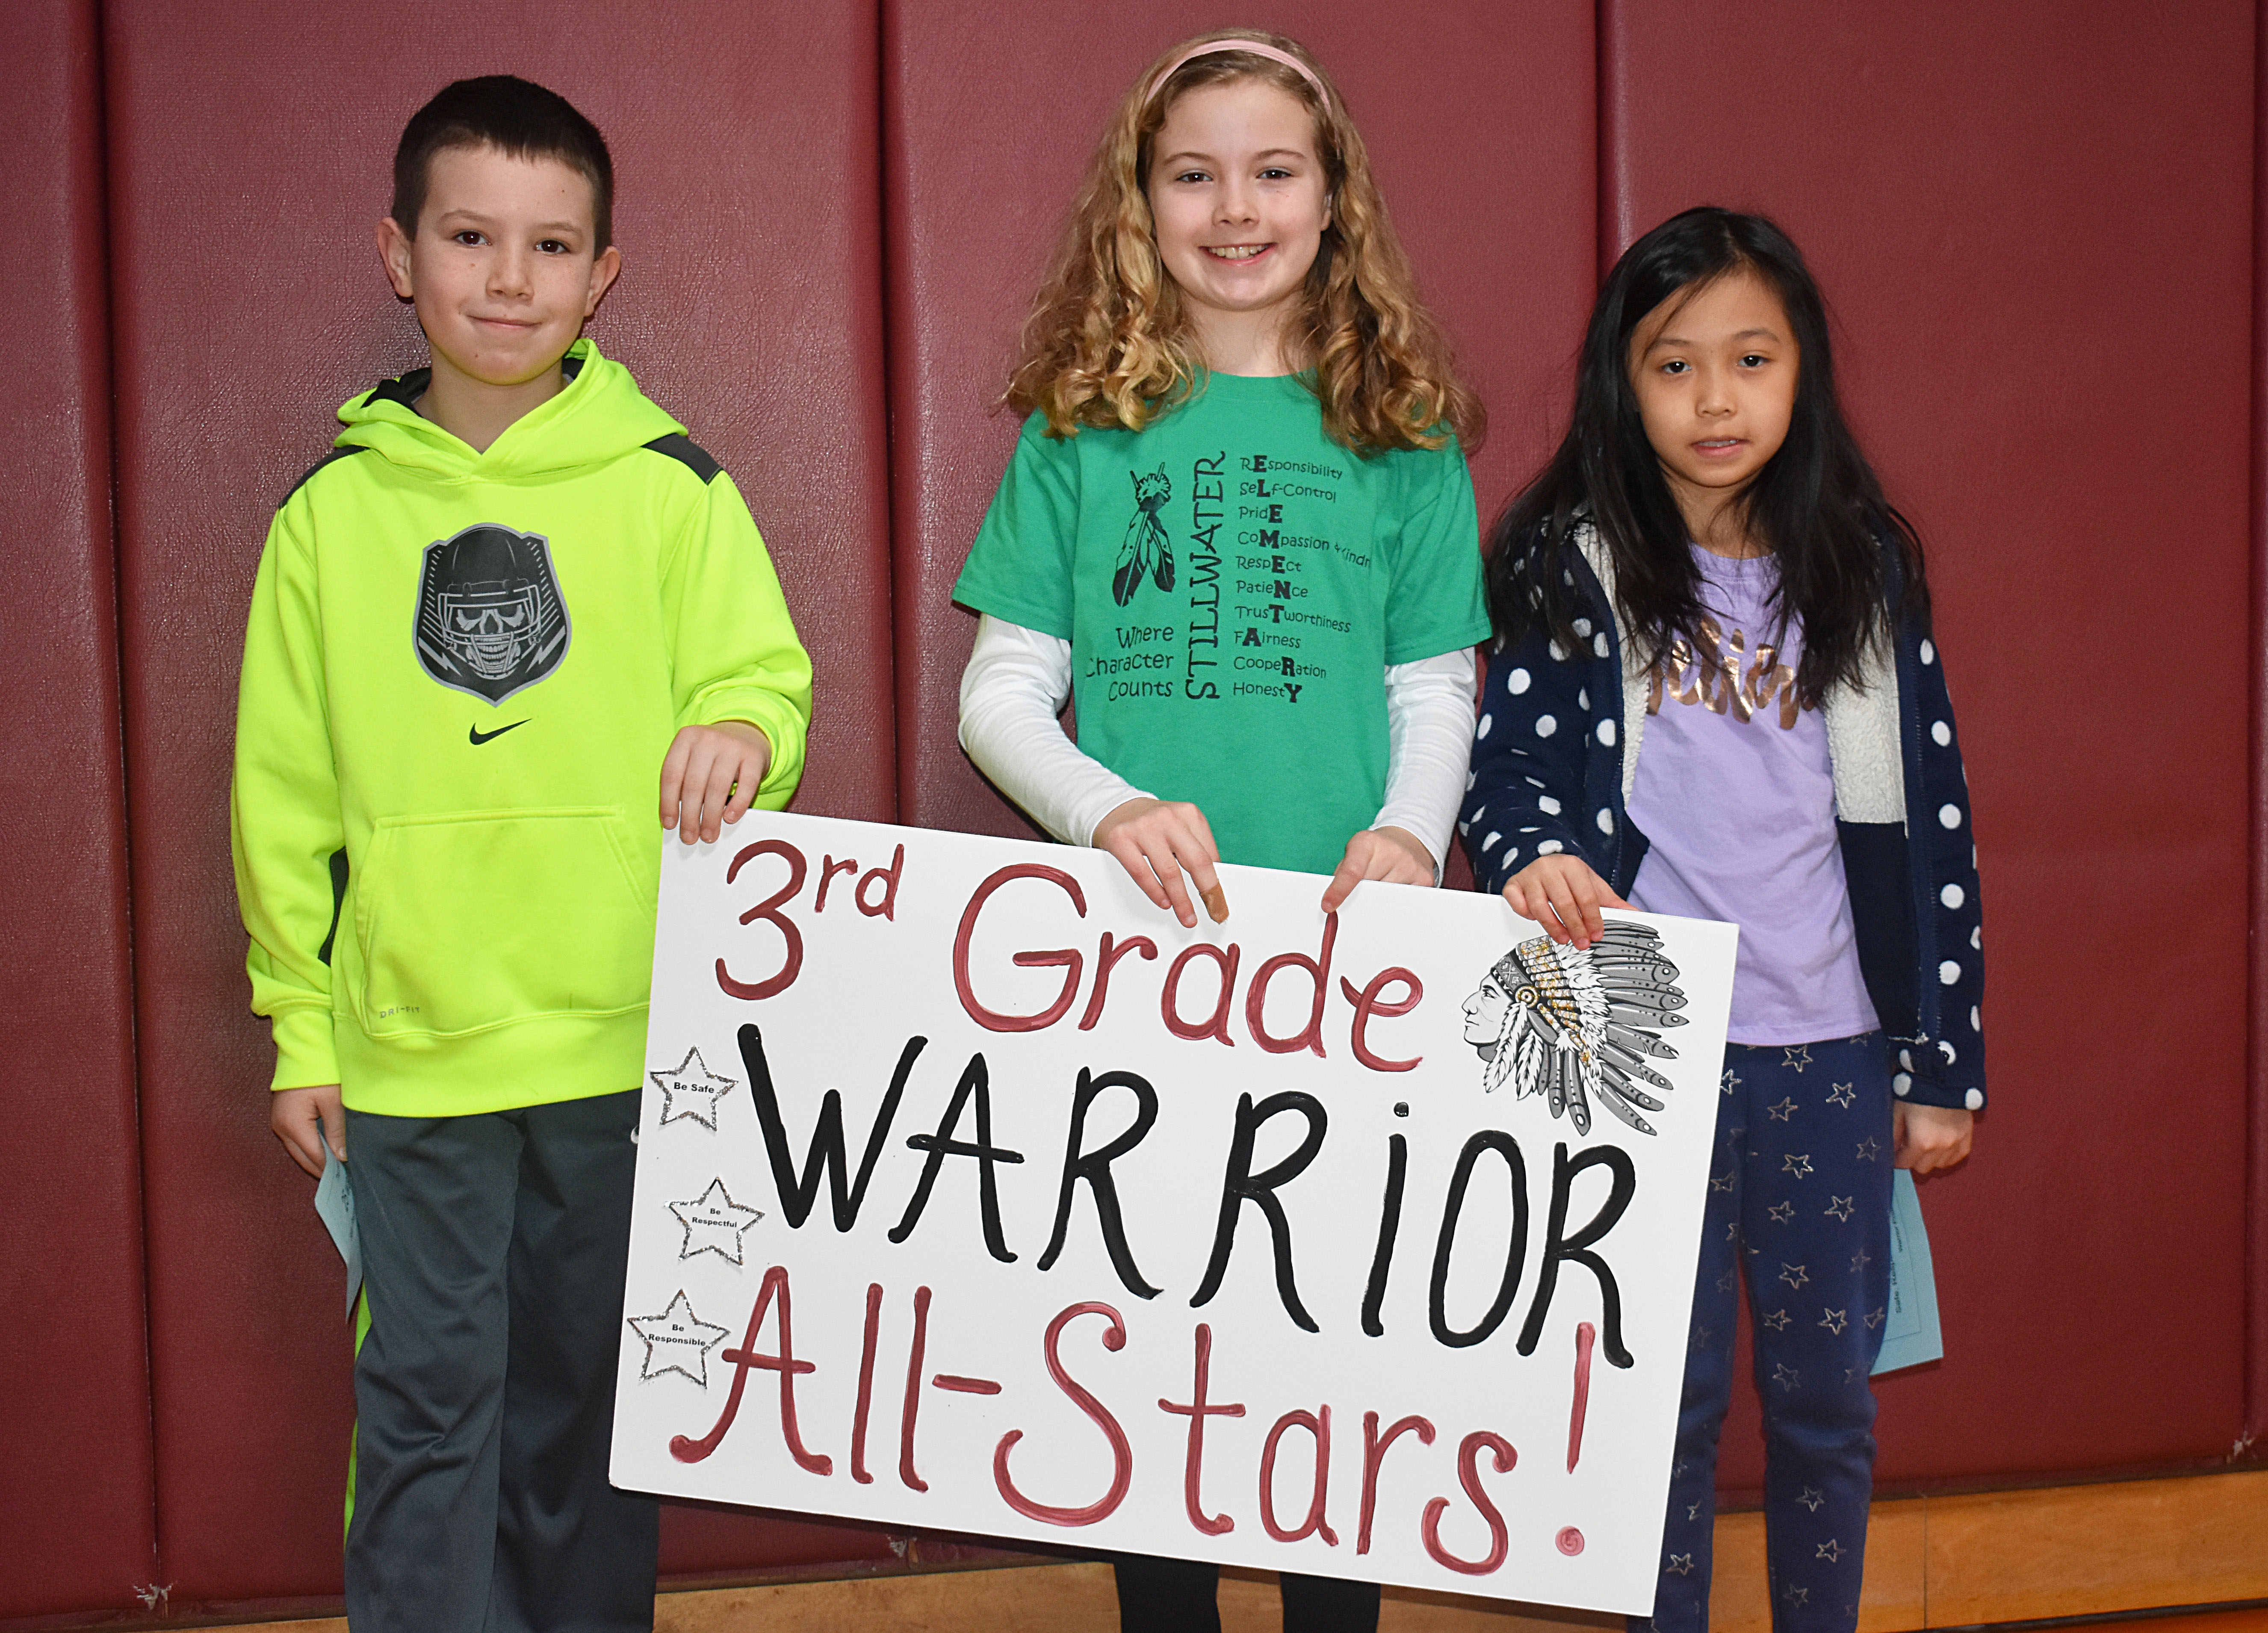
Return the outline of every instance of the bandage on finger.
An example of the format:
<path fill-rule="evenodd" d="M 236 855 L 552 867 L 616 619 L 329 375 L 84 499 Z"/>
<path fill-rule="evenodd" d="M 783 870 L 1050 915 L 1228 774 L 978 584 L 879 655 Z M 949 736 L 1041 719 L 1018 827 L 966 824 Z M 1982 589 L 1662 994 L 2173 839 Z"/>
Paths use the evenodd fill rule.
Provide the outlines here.
<path fill-rule="evenodd" d="M 1229 908 L 1224 887 L 1217 882 L 1201 892 L 1202 900 L 1211 917 L 1216 923 L 1225 923 L 1229 916 Z"/>

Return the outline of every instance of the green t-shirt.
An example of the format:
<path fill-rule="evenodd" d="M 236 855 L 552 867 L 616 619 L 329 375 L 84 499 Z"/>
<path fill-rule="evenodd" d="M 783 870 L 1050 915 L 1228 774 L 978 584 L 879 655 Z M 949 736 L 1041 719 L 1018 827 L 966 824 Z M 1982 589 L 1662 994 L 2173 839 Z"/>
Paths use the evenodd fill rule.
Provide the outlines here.
<path fill-rule="evenodd" d="M 1064 440 L 1047 438 L 1043 416 L 1029 419 L 954 592 L 962 605 L 1071 642 L 1079 747 L 1121 776 L 1160 797 L 1199 805 L 1227 861 L 1329 873 L 1382 804 L 1388 758 L 1384 668 L 1476 644 L 1486 636 L 1475 502 L 1464 457 L 1454 446 L 1358 457 L 1324 435 L 1318 402 L 1296 378 L 1212 375 L 1193 398 L 1140 432 L 1088 428 Z"/>

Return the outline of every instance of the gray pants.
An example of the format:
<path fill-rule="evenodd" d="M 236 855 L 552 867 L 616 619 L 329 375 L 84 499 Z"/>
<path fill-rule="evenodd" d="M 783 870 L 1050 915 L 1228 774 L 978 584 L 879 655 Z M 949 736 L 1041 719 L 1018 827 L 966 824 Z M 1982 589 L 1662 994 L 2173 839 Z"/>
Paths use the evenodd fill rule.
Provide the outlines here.
<path fill-rule="evenodd" d="M 356 1363 L 357 1482 L 345 1561 L 347 1607 L 353 1633 L 644 1633 L 652 1628 L 659 1524 L 655 1503 L 613 1490 L 607 1476 L 640 1095 L 633 1092 L 504 1112 L 426 1120 L 348 1112 L 347 1139 L 372 1320 Z"/>

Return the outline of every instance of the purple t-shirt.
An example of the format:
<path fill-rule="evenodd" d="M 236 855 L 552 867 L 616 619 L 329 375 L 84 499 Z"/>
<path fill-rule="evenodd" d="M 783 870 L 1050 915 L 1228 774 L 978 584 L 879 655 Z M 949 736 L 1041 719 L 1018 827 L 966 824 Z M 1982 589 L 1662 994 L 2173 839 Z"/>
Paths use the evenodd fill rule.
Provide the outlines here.
<path fill-rule="evenodd" d="M 1639 910 L 1736 923 L 1741 930 L 1728 1037 L 1738 1043 L 1779 1046 L 1856 1035 L 1879 1025 L 1860 973 L 1837 826 L 1825 722 L 1815 709 L 1798 706 L 1794 688 L 1802 633 L 1793 622 L 1776 651 L 1771 638 L 1777 565 L 1770 557 L 1732 561 L 1695 548 L 1709 615 L 1691 636 L 1675 641 L 1655 667 L 1628 814 L 1651 842 L 1629 897 Z"/>

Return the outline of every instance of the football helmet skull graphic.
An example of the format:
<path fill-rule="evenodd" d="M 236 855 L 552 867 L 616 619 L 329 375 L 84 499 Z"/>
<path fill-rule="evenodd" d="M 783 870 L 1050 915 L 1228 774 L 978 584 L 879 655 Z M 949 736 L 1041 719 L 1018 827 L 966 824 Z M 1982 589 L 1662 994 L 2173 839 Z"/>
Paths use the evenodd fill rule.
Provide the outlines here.
<path fill-rule="evenodd" d="M 1676 1050 L 1660 1040 L 1660 1031 L 1687 1024 L 1678 968 L 1663 954 L 1660 934 L 1651 927 L 1609 920 L 1600 940 L 1586 952 L 1539 937 L 1521 943 L 1498 962 L 1465 1003 L 1465 1036 L 1485 1063 L 1482 1079 L 1488 1092 L 1511 1080 L 1517 1099 L 1543 1092 L 1554 1116 L 1566 1114 L 1579 1136 L 1589 1133 L 1593 1100 L 1642 1134 L 1657 1132 L 1638 1110 L 1660 1111 L 1665 1104 L 1638 1086 L 1639 1081 L 1666 1091 L 1675 1086 L 1642 1058 L 1676 1059 Z"/>
<path fill-rule="evenodd" d="M 415 628 L 415 643 L 422 666 L 438 682 L 497 704 L 553 672 L 568 650 L 571 629 L 543 536 L 482 523 L 425 548 Z"/>

